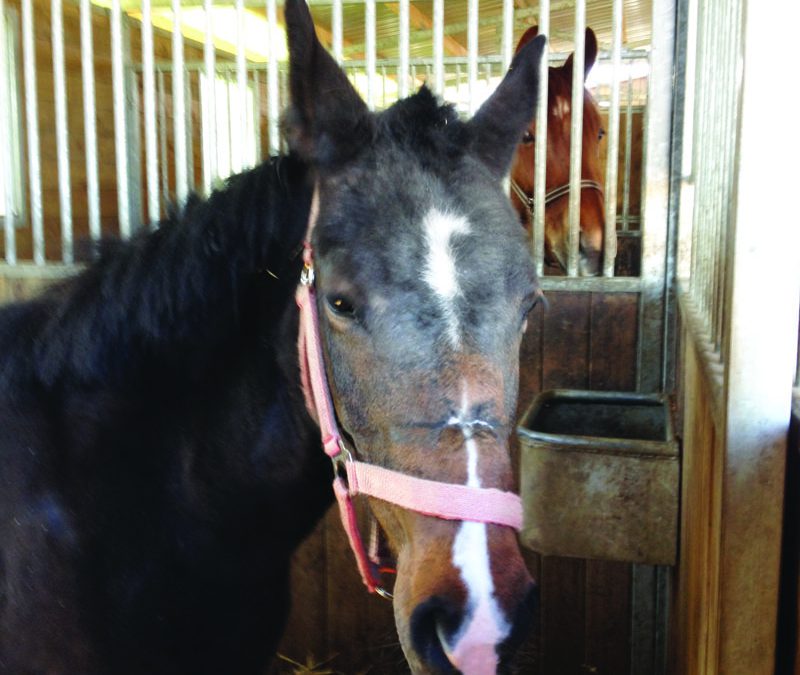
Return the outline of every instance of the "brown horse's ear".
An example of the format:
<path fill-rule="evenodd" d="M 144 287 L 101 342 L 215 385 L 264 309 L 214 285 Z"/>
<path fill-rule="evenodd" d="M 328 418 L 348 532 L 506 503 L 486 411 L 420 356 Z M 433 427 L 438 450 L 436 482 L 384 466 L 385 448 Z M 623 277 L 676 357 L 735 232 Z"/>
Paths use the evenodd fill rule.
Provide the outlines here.
<path fill-rule="evenodd" d="M 596 60 L 598 52 L 598 45 L 596 37 L 592 29 L 587 27 L 585 33 L 584 69 L 584 81 L 588 75 Z M 574 55 L 571 53 L 567 60 L 561 68 L 571 76 L 573 66 L 573 59 Z"/>
<path fill-rule="evenodd" d="M 536 25 L 527 29 L 523 34 L 520 39 L 517 45 L 515 50 L 515 54 L 519 53 L 523 46 L 524 46 L 538 35 L 538 25 Z"/>
<path fill-rule="evenodd" d="M 507 174 L 514 151 L 534 113 L 537 98 L 539 66 L 546 41 L 545 36 L 538 36 L 523 47 L 514 58 L 508 72 L 494 93 L 481 107 L 468 125 L 471 136 L 471 147 L 481 160 L 500 178 Z"/>
<path fill-rule="evenodd" d="M 291 148 L 308 161 L 320 167 L 332 168 L 353 158 L 372 138 L 374 122 L 365 104 L 338 65 L 317 39 L 311 14 L 305 0 L 286 0 L 285 15 L 289 48 L 291 105 L 284 121 L 284 128 Z"/>

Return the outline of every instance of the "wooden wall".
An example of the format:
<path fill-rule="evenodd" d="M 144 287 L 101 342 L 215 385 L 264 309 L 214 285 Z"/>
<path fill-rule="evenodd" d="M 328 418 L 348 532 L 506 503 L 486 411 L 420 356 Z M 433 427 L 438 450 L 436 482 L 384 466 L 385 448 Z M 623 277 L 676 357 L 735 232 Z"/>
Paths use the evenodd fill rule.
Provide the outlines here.
<path fill-rule="evenodd" d="M 689 301 L 682 301 L 681 362 L 678 375 L 681 388 L 683 447 L 680 536 L 680 552 L 674 595 L 672 672 L 682 675 L 765 675 L 794 673 L 797 665 L 798 553 L 798 447 L 796 418 L 788 454 L 783 452 L 785 437 L 780 438 L 764 424 L 759 437 L 772 443 L 765 450 L 749 437 L 752 448 L 731 450 L 738 439 L 730 431 L 738 420 L 730 412 L 729 388 L 716 385 L 723 372 L 716 355 L 708 353 L 704 334 L 696 330 Z M 783 551 L 781 551 L 781 506 L 785 512 Z M 784 461 L 787 469 L 784 500 Z"/>
<path fill-rule="evenodd" d="M 295 604 L 279 654 L 297 662 L 329 662 L 329 667 L 348 675 L 366 672 L 390 675 L 407 672 L 396 637 L 390 603 L 367 594 L 358 576 L 336 512 L 332 510 L 294 558 L 292 590 Z M 526 552 L 531 573 L 540 585 L 541 603 L 538 626 L 520 652 L 519 671 L 532 675 L 625 675 L 631 671 L 631 564 L 549 557 Z M 637 294 L 555 292 L 548 294 L 549 309 L 537 308 L 522 347 L 520 412 L 541 389 L 564 387 L 612 390 L 635 390 L 638 301 Z M 287 661 L 279 660 L 275 665 L 276 673 L 293 673 Z"/>

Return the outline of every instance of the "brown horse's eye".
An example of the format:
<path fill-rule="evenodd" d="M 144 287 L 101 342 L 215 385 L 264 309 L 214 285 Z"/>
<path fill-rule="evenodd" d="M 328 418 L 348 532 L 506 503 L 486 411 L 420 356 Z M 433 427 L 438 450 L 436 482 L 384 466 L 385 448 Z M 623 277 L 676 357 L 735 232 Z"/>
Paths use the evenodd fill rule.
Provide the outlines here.
<path fill-rule="evenodd" d="M 523 136 L 522 141 L 523 144 L 531 144 L 534 142 L 535 138 L 534 134 L 530 131 L 528 129 Z"/>
<path fill-rule="evenodd" d="M 598 136 L 598 140 L 600 141 L 601 140 L 605 137 L 606 133 L 605 129 L 601 128 L 600 128 Z"/>

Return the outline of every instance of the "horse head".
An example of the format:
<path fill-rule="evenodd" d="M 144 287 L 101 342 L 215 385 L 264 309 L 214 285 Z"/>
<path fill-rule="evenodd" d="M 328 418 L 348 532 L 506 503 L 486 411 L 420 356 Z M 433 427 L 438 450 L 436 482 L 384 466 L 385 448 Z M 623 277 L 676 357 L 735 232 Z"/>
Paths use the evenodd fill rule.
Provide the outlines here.
<path fill-rule="evenodd" d="M 572 116 L 571 111 L 573 68 L 573 54 L 561 67 L 549 67 L 547 114 L 545 237 L 545 254 L 547 263 L 565 270 L 567 261 L 568 191 L 559 189 L 569 184 L 571 131 Z M 582 276 L 596 276 L 601 272 L 604 228 L 605 223 L 602 167 L 600 161 L 599 144 L 604 134 L 597 104 L 584 86 L 581 180 L 584 181 L 580 201 L 580 250 L 579 271 Z M 530 122 L 514 157 L 511 173 L 511 177 L 524 195 L 512 191 L 512 200 L 526 229 L 531 229 L 531 208 L 522 198 L 526 195 L 532 197 L 534 193 L 534 150 L 536 131 L 534 118 Z M 586 28 L 584 80 L 595 63 L 598 49 L 596 37 L 591 29 Z M 517 47 L 517 52 L 537 35 L 538 27 L 532 27 L 524 33 Z"/>
<path fill-rule="evenodd" d="M 322 349 L 337 420 L 348 447 L 360 460 L 422 479 L 509 491 L 515 488 L 508 448 L 518 388 L 518 353 L 527 315 L 538 297 L 537 280 L 516 215 L 501 187 L 515 148 L 535 108 L 537 67 L 545 43 L 542 37 L 520 51 L 500 87 L 469 122 L 461 122 L 452 107 L 440 104 L 426 88 L 379 114 L 371 114 L 344 74 L 316 38 L 311 16 L 304 2 L 287 2 L 286 11 L 290 51 L 292 105 L 285 124 L 292 148 L 313 166 L 319 205 L 311 242 Z M 393 607 L 401 644 L 414 673 L 464 672 L 473 675 L 493 673 L 508 658 L 532 613 L 536 590 L 521 557 L 515 533 L 511 527 L 433 517 L 370 497 L 370 506 L 398 562 Z"/>

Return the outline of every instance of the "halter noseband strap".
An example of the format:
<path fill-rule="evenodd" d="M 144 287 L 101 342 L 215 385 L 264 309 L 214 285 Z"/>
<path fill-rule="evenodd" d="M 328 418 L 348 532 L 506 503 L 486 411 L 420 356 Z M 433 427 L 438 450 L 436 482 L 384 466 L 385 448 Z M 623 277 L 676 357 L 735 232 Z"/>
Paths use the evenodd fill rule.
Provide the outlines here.
<path fill-rule="evenodd" d="M 339 506 L 341 519 L 363 580 L 369 591 L 392 597 L 382 587 L 361 539 L 352 498 L 359 493 L 386 501 L 406 509 L 442 519 L 490 523 L 522 529 L 522 504 L 518 495 L 493 488 L 478 488 L 423 479 L 354 460 L 340 434 L 326 377 L 320 337 L 314 283 L 313 253 L 310 243 L 318 212 L 318 192 L 315 187 L 303 255 L 304 267 L 296 293 L 296 300 L 300 310 L 298 345 L 302 387 L 309 411 L 319 424 L 324 450 L 334 464 L 333 488 Z"/>
<path fill-rule="evenodd" d="M 520 200 L 528 209 L 533 218 L 535 202 L 534 197 L 523 190 L 519 184 L 511 177 L 510 183 L 513 190 Z M 552 189 L 545 194 L 544 203 L 544 207 L 570 192 L 570 184 L 568 183 Z M 604 192 L 603 187 L 598 181 L 583 179 L 579 185 L 580 189 L 593 189 L 599 191 L 602 195 Z"/>

